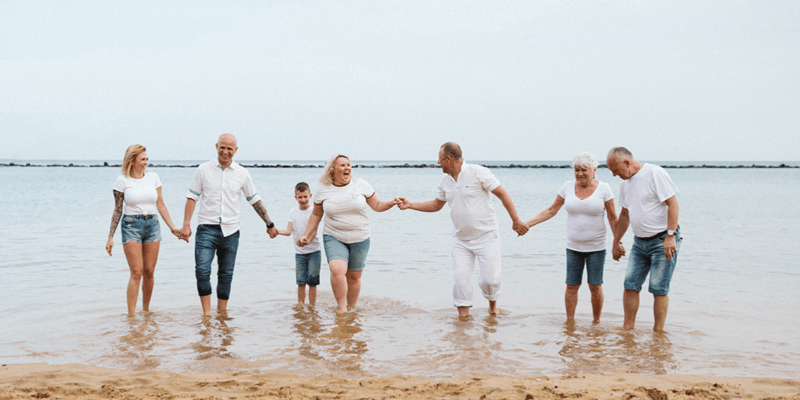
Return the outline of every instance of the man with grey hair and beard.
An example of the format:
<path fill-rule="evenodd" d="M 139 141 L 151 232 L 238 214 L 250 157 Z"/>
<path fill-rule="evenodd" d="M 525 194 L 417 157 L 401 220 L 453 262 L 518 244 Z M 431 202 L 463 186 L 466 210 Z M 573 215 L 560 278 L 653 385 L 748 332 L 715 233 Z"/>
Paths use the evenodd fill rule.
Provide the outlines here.
<path fill-rule="evenodd" d="M 211 264 L 216 254 L 218 260 L 217 309 L 223 312 L 227 309 L 239 239 L 240 201 L 242 193 L 265 223 L 270 238 L 277 237 L 278 231 L 269 217 L 248 171 L 232 159 L 238 149 L 236 139 L 232 134 L 226 133 L 220 136 L 215 146 L 219 157 L 198 166 L 187 196 L 183 226 L 181 237 L 188 240 L 192 233 L 190 225 L 196 202 L 200 202 L 197 231 L 195 242 L 195 255 L 197 287 L 204 315 L 210 315 L 212 290 L 210 280 Z"/>
<path fill-rule="evenodd" d="M 623 330 L 633 330 L 639 306 L 639 293 L 649 272 L 649 291 L 654 295 L 654 331 L 663 331 L 668 310 L 670 282 L 676 265 L 678 252 L 682 241 L 678 225 L 679 207 L 677 199 L 678 190 L 665 170 L 659 166 L 640 162 L 634 159 L 630 151 L 623 147 L 614 147 L 609 152 L 607 158 L 607 166 L 614 176 L 619 176 L 623 181 L 620 186 L 619 202 L 622 207 L 614 234 L 613 259 L 617 261 L 626 253 L 621 240 L 630 225 L 635 236 L 624 281 L 624 319 Z"/>
<path fill-rule="evenodd" d="M 438 163 L 442 168 L 444 175 L 438 187 L 438 194 L 434 200 L 423 202 L 411 202 L 402 197 L 395 198 L 395 202 L 401 210 L 412 209 L 425 212 L 435 212 L 441 210 L 446 203 L 450 205 L 453 225 L 453 239 L 452 258 L 454 273 L 453 298 L 461 319 L 469 317 L 469 309 L 472 305 L 472 277 L 475 261 L 480 265 L 479 286 L 489 303 L 489 313 L 493 315 L 498 313 L 497 301 L 500 291 L 501 249 L 497 216 L 492 207 L 490 193 L 498 197 L 507 211 L 513 222 L 513 230 L 519 235 L 524 235 L 528 230 L 527 225 L 519 217 L 512 199 L 489 169 L 483 166 L 464 163 L 460 146 L 453 142 L 447 142 L 440 147 Z"/>

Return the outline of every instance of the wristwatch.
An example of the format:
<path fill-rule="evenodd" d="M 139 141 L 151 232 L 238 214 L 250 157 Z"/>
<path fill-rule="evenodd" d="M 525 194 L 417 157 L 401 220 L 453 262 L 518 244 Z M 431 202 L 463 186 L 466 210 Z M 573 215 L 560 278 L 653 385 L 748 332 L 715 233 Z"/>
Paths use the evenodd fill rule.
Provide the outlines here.
<path fill-rule="evenodd" d="M 670 236 L 674 236 L 675 234 L 675 230 L 669 230 L 668 228 L 667 233 L 667 235 Z"/>
<path fill-rule="evenodd" d="M 269 221 L 266 226 L 268 228 L 266 229 L 271 229 L 275 226 L 273 222 L 271 221 Z"/>

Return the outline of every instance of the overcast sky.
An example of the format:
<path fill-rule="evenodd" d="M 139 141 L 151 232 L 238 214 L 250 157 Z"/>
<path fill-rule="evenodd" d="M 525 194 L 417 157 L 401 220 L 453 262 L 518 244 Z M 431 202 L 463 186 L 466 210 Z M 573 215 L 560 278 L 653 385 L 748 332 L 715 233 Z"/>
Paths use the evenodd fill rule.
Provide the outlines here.
<path fill-rule="evenodd" d="M 568 160 L 583 150 L 604 158 L 610 146 L 626 145 L 638 159 L 672 161 L 800 161 L 800 1 L 391 1 L 66 1 L 4 0 L 0 6 L 0 159 L 68 159 L 119 160 L 130 143 L 147 145 L 151 161 L 212 159 L 217 135 L 228 131 L 239 138 L 238 160 L 325 160 L 335 152 L 347 154 L 354 160 L 434 160 L 443 141 L 460 142 L 468 160 Z"/>

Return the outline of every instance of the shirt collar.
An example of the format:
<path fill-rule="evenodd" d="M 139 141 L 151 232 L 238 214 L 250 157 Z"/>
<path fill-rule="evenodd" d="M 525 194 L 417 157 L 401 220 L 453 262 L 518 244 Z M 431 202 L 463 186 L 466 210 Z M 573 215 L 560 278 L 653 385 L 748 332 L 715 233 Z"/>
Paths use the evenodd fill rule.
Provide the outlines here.
<path fill-rule="evenodd" d="M 232 170 L 238 169 L 239 168 L 239 164 L 232 160 L 230 166 L 228 167 Z M 222 169 L 221 163 L 219 162 L 218 158 L 215 158 L 213 159 L 215 167 L 218 168 Z"/>

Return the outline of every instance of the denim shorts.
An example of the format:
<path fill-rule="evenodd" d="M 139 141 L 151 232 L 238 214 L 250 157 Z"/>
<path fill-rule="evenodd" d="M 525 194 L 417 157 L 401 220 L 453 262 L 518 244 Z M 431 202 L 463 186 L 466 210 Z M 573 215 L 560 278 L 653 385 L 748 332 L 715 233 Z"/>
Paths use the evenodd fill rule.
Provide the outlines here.
<path fill-rule="evenodd" d="M 295 253 L 296 267 L 296 284 L 299 285 L 318 286 L 320 282 L 321 256 L 320 250 L 315 252 L 306 254 Z"/>
<path fill-rule="evenodd" d="M 149 215 L 123 215 L 121 227 L 122 240 L 123 244 L 130 242 L 148 243 L 162 240 L 161 239 L 159 218 L 157 214 L 151 214 Z"/>
<path fill-rule="evenodd" d="M 667 260 L 663 247 L 666 236 L 666 232 L 646 239 L 635 237 L 630 253 L 628 266 L 624 282 L 624 289 L 640 292 L 649 272 L 650 277 L 649 284 L 649 292 L 655 295 L 667 295 L 669 292 L 671 279 L 677 262 L 677 258 L 682 240 L 678 229 L 675 234 L 677 252 L 671 260 Z"/>
<path fill-rule="evenodd" d="M 584 267 L 586 267 L 588 284 L 593 285 L 603 285 L 603 279 L 604 264 L 606 256 L 606 250 L 595 251 L 591 252 L 582 252 L 566 249 L 566 263 L 567 271 L 566 284 L 572 286 L 581 285 Z"/>
<path fill-rule="evenodd" d="M 323 235 L 323 239 L 326 256 L 329 264 L 331 260 L 342 260 L 348 262 L 348 270 L 353 271 L 362 271 L 365 267 L 366 258 L 369 250 L 370 242 L 369 238 L 361 242 L 347 244 L 340 241 L 329 235 Z"/>

